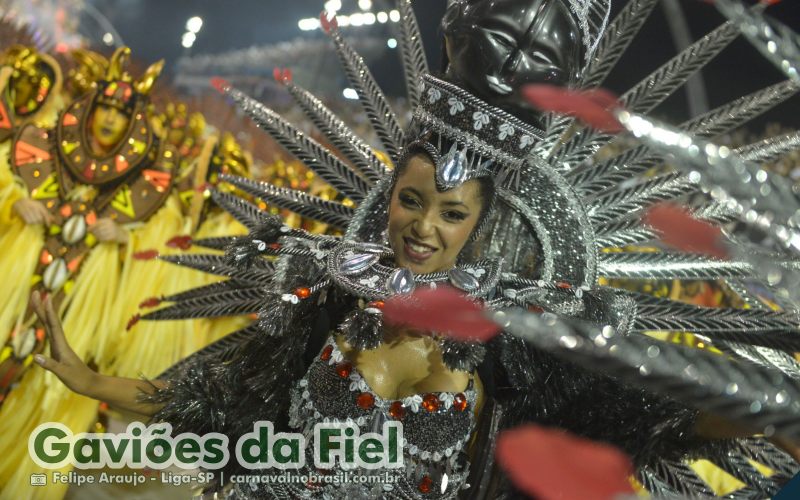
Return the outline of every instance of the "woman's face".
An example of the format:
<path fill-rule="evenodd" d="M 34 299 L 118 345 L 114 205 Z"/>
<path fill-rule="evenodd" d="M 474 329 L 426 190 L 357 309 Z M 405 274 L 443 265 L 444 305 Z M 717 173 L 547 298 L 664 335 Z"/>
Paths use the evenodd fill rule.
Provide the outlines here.
<path fill-rule="evenodd" d="M 130 119 L 125 113 L 113 107 L 102 104 L 98 104 L 95 108 L 91 120 L 91 132 L 98 145 L 107 150 L 115 147 L 124 136 L 128 128 Z"/>
<path fill-rule="evenodd" d="M 408 268 L 416 274 L 421 274 L 447 270 L 455 266 L 457 258 L 475 228 L 481 214 L 483 203 L 479 180 L 470 180 L 453 189 L 442 192 L 438 191 L 435 182 L 435 167 L 427 155 L 419 154 L 412 157 L 398 178 L 392 193 L 389 210 L 389 239 L 398 266 Z"/>

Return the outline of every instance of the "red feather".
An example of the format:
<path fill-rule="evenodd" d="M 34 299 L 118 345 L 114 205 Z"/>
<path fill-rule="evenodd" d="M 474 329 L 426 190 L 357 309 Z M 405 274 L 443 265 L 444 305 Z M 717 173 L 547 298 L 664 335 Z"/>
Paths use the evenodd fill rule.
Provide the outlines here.
<path fill-rule="evenodd" d="M 429 288 L 418 290 L 411 294 L 391 297 L 385 302 L 383 313 L 387 322 L 406 325 L 414 328 L 447 335 L 458 340 L 473 341 L 485 341 L 496 335 L 501 328 L 486 317 L 483 307 L 451 287 L 443 286 L 435 290 Z"/>
<path fill-rule="evenodd" d="M 728 253 L 724 247 L 721 229 L 711 224 L 693 218 L 689 212 L 683 208 L 669 203 L 662 203 L 649 209 L 643 218 L 644 222 L 662 233 L 661 239 L 665 244 L 683 251 L 701 253 L 724 259 L 728 257 Z"/>
<path fill-rule="evenodd" d="M 502 432 L 497 440 L 497 460 L 517 487 L 528 495 L 542 500 L 559 499 L 608 500 L 623 494 L 634 494 L 633 489 L 627 477 L 634 471 L 631 462 L 626 455 L 614 447 L 577 437 L 559 429 L 549 429 L 530 425 Z"/>
<path fill-rule="evenodd" d="M 543 84 L 526 85 L 522 91 L 523 97 L 534 106 L 540 110 L 565 114 L 576 117 L 591 127 L 610 133 L 618 133 L 624 129 L 615 116 L 612 110 L 621 106 L 616 96 L 607 90 L 597 89 L 578 91 L 556 86 Z"/>
<path fill-rule="evenodd" d="M 226 80 L 220 77 L 212 77 L 210 80 L 211 85 L 219 92 L 223 94 L 231 87 L 230 83 Z"/>

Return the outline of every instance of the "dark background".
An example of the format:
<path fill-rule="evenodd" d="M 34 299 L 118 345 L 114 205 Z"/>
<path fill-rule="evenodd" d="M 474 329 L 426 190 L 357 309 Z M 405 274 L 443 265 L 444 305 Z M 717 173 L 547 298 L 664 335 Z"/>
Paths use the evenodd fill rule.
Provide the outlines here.
<path fill-rule="evenodd" d="M 297 24 L 298 19 L 317 16 L 323 7 L 323 0 L 168 0 L 92 0 L 93 5 L 108 17 L 137 57 L 147 62 L 162 58 L 167 60 L 167 77 L 181 56 L 190 54 L 180 43 L 186 20 L 195 15 L 202 17 L 204 24 L 191 51 L 191 55 L 220 53 L 234 49 L 275 43 L 303 37 L 324 37 L 320 31 L 301 31 Z M 709 103 L 712 108 L 730 100 L 781 80 L 783 76 L 741 37 L 732 44 L 702 72 Z M 657 6 L 629 51 L 606 82 L 606 86 L 617 93 L 622 93 L 676 53 L 661 6 Z M 431 69 L 439 69 L 441 57 L 439 22 L 445 9 L 445 0 L 416 0 L 414 4 L 428 52 Z M 680 4 L 684 11 L 693 39 L 697 39 L 724 21 L 713 6 L 701 0 L 681 0 Z M 398 77 L 397 51 L 386 51 L 384 56 L 368 62 L 388 94 L 403 95 L 402 79 Z M 756 133 L 766 122 L 779 121 L 794 128 L 800 128 L 800 102 L 796 96 L 751 126 Z M 779 4 L 770 8 L 767 13 L 800 32 L 800 0 L 784 0 Z M 673 122 L 683 121 L 689 115 L 685 92 L 679 92 L 656 110 L 656 114 Z M 367 36 L 391 38 L 391 23 L 376 25 L 342 28 L 347 37 Z M 393 2 L 388 0 L 373 0 L 373 12 L 393 9 Z M 359 11 L 356 0 L 342 0 L 342 15 Z M 625 3 L 617 2 L 614 13 Z M 346 86 L 343 76 L 337 75 L 342 81 L 342 87 Z M 303 65 L 303 61 L 295 61 L 297 66 Z M 332 78 L 326 74 L 318 78 Z"/>

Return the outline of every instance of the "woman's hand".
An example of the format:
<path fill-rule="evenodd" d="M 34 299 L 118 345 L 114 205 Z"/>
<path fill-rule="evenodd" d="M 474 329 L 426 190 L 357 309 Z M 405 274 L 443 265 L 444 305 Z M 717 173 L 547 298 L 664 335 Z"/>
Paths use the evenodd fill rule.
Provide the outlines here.
<path fill-rule="evenodd" d="M 128 234 L 121 226 L 108 217 L 98 219 L 89 227 L 89 231 L 93 233 L 100 242 L 116 242 L 120 244 L 126 244 L 128 241 Z"/>
<path fill-rule="evenodd" d="M 25 198 L 23 198 L 16 201 L 13 205 L 14 210 L 27 225 L 44 224 L 50 225 L 53 221 L 53 216 L 45 206 L 45 205 L 40 202 Z"/>
<path fill-rule="evenodd" d="M 42 355 L 36 355 L 34 359 L 36 363 L 53 373 L 71 390 L 82 395 L 106 402 L 120 409 L 150 416 L 156 413 L 161 406 L 140 401 L 141 396 L 150 394 L 167 386 L 166 382 L 159 380 L 149 381 L 102 375 L 92 370 L 75 354 L 66 341 L 60 321 L 49 296 L 43 300 L 38 292 L 33 292 L 31 301 L 35 312 L 43 324 L 49 341 L 52 358 L 48 358 Z"/>
<path fill-rule="evenodd" d="M 51 359 L 40 354 L 33 357 L 36 363 L 55 374 L 69 389 L 79 394 L 86 395 L 97 373 L 92 370 L 79 358 L 68 344 L 64 335 L 60 319 L 55 311 L 50 295 L 42 300 L 40 292 L 34 291 L 31 298 L 33 309 L 45 328 L 50 347 Z"/>

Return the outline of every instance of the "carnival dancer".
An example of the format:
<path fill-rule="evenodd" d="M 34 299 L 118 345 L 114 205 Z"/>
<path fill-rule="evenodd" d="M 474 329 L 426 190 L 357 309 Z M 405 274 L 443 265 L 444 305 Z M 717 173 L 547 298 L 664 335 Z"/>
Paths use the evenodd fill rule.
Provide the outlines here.
<path fill-rule="evenodd" d="M 748 263 L 675 253 L 602 252 L 604 248 L 656 238 L 637 216 L 655 201 L 678 198 L 698 188 L 686 178 L 676 174 L 622 189 L 617 176 L 639 175 L 653 160 L 643 145 L 608 163 L 587 161 L 612 136 L 576 124 L 570 117 L 544 116 L 538 129 L 451 83 L 428 75 L 409 1 L 400 1 L 401 37 L 410 101 L 415 104 L 413 124 L 403 129 L 363 62 L 345 42 L 334 21 L 323 18 L 350 79 L 396 169 L 392 171 L 333 113 L 298 85 L 286 85 L 296 101 L 342 156 L 335 155 L 272 111 L 223 82 L 216 84 L 281 144 L 357 205 L 356 209 L 275 186 L 229 177 L 227 181 L 253 195 L 346 229 L 342 239 L 296 231 L 242 199 L 220 193 L 217 200 L 250 229 L 249 236 L 205 242 L 214 249 L 227 248 L 226 255 L 185 255 L 165 260 L 228 277 L 225 281 L 175 297 L 175 303 L 147 315 L 151 320 L 217 316 L 246 311 L 259 314 L 259 321 L 218 341 L 165 372 L 154 383 L 93 373 L 68 347 L 52 312 L 45 313 L 58 352 L 36 361 L 59 376 L 71 389 L 173 424 L 175 432 L 224 432 L 233 444 L 259 420 L 272 420 L 277 428 L 311 434 L 315 425 L 327 421 L 350 423 L 366 433 L 394 420 L 404 425 L 404 468 L 392 471 L 393 485 L 216 484 L 238 498 L 349 497 L 413 498 L 496 497 L 510 491 L 492 463 L 496 431 L 531 420 L 615 444 L 632 456 L 644 487 L 661 494 L 707 494 L 711 491 L 682 460 L 687 456 L 706 456 L 746 484 L 742 494 L 772 494 L 798 465 L 765 439 L 745 437 L 769 422 L 773 432 L 791 435 L 800 391 L 791 379 L 797 364 L 756 365 L 738 354 L 766 347 L 779 360 L 798 347 L 796 313 L 702 308 L 597 285 L 600 278 L 758 278 Z M 382 323 L 383 300 L 419 289 L 451 286 L 488 308 L 518 320 L 518 307 L 528 309 L 542 341 L 533 347 L 512 334 L 527 324 L 521 320 L 486 346 L 476 342 L 459 343 L 440 336 Z M 632 0 L 606 32 L 609 2 L 597 0 L 563 2 L 581 33 L 578 85 L 597 86 L 637 31 L 654 1 Z M 653 108 L 736 34 L 728 25 L 699 42 L 622 98 L 634 113 Z M 793 85 L 780 86 L 726 107 L 687 125 L 687 135 L 709 136 L 794 92 Z M 731 358 L 700 352 L 692 357 L 640 334 L 650 331 L 691 331 L 732 352 Z M 629 363 L 624 384 L 612 376 L 588 373 L 605 362 L 610 368 Z M 751 458 L 764 462 L 777 473 L 771 478 L 741 465 Z M 593 358 L 588 347 L 624 344 L 625 349 Z M 724 408 L 744 429 L 706 413 Z M 572 332 L 584 327 L 595 334 L 590 345 Z M 253 474 L 232 461 L 225 472 Z M 669 373 L 672 359 L 681 360 L 681 371 Z M 709 386 L 722 389 L 711 398 L 702 390 Z M 310 465 L 290 474 L 315 473 Z M 659 370 L 659 378 L 648 378 L 650 368 Z"/>
<path fill-rule="evenodd" d="M 136 244 L 136 235 L 128 227 L 148 219 L 161 208 L 171 190 L 176 152 L 162 144 L 150 125 L 148 96 L 161 70 L 163 61 L 152 65 L 137 82 L 124 69 L 130 50 L 122 47 L 112 56 L 106 75 L 94 91 L 71 102 L 59 116 L 55 128 L 44 128 L 31 123 L 22 127 L 14 140 L 10 164 L 24 189 L 24 197 L 14 203 L 12 213 L 26 223 L 14 238 L 16 252 L 4 251 L 0 264 L 4 276 L 15 276 L 10 272 L 22 261 L 33 264 L 23 268 L 29 274 L 7 285 L 0 311 L 16 314 L 3 322 L 5 341 L 0 366 L 3 401 L 0 417 L 4 431 L 0 439 L 0 452 L 6 458 L 0 468 L 0 481 L 4 494 L 22 495 L 29 487 L 29 474 L 37 470 L 18 440 L 42 422 L 59 421 L 79 432 L 87 429 L 96 415 L 97 403 L 67 392 L 51 378 L 29 369 L 33 356 L 46 350 L 43 326 L 36 319 L 24 298 L 34 289 L 51 298 L 65 324 L 80 325 L 81 334 L 71 339 L 82 359 L 99 364 L 107 342 L 113 342 L 104 326 L 117 317 L 115 298 L 119 295 L 121 257 Z M 63 494 L 63 484 L 36 491 L 45 498 Z"/>

